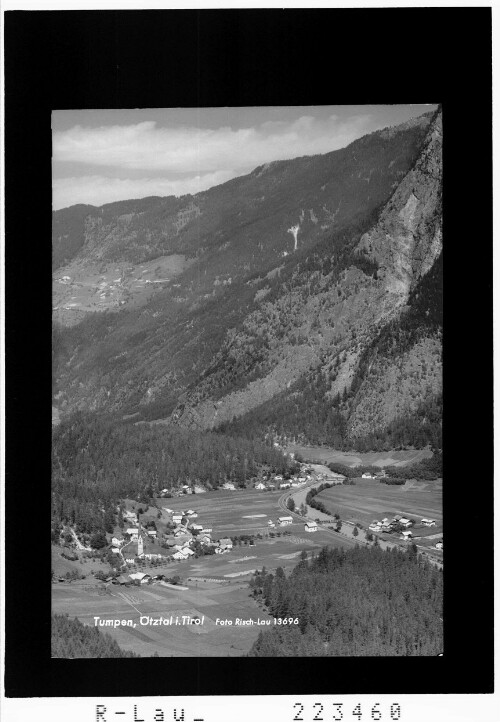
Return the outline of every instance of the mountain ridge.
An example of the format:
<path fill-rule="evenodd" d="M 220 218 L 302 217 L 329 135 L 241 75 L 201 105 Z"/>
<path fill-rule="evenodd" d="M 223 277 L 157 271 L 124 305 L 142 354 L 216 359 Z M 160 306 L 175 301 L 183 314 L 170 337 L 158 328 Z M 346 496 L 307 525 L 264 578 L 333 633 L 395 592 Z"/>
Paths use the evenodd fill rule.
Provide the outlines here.
<path fill-rule="evenodd" d="M 303 379 L 318 372 L 331 380 L 320 404 L 338 405 L 337 397 L 349 391 L 361 357 L 381 329 L 399 316 L 412 292 L 437 261 L 441 247 L 441 121 L 439 112 L 422 116 L 407 128 L 372 133 L 333 153 L 337 164 L 324 185 L 329 158 L 314 155 L 258 167 L 250 174 L 197 194 L 196 201 L 178 211 L 176 202 L 158 204 L 154 198 L 138 201 L 139 217 L 110 216 L 108 207 L 100 223 L 90 224 L 77 263 L 88 269 L 93 262 L 124 265 L 135 252 L 134 273 L 144 272 L 178 253 L 178 266 L 166 280 L 153 278 L 116 313 L 87 314 L 73 329 L 56 327 L 55 386 L 56 405 L 63 415 L 79 409 L 138 415 L 137 419 L 209 429 L 224 427 L 279 395 L 288 394 Z M 432 341 L 421 340 L 420 355 L 432 359 L 433 396 L 439 389 L 439 338 Z M 360 423 L 349 422 L 351 410 L 337 408 L 353 438 Z M 390 424 L 400 412 L 414 413 L 414 406 L 394 409 L 387 420 Z M 144 252 L 169 252 L 145 262 Z M 118 210 L 128 210 L 135 201 L 120 202 Z M 147 219 L 150 224 L 139 239 L 138 229 Z M 241 186 L 239 194 L 231 198 L 225 191 Z M 357 401 L 351 412 L 368 408 Z M 422 402 L 424 394 L 418 389 L 415 397 Z M 148 290 L 155 284 L 163 290 Z"/>

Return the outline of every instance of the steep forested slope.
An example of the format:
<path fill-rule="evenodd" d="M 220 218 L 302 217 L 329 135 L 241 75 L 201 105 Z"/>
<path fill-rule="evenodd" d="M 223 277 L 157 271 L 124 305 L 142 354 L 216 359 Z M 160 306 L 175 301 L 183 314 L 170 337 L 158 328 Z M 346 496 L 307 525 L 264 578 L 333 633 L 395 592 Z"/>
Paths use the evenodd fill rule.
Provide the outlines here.
<path fill-rule="evenodd" d="M 111 532 L 116 521 L 118 500 L 129 497 L 148 503 L 165 488 L 177 488 L 185 484 L 191 487 L 202 485 L 206 488 L 216 488 L 227 480 L 243 486 L 264 468 L 285 474 L 296 465 L 270 444 L 208 433 L 160 426 L 122 424 L 115 419 L 93 414 L 77 412 L 54 430 L 52 460 L 52 518 L 54 530 L 64 523 L 71 523 L 79 532 L 88 533 L 103 529 Z"/>
<path fill-rule="evenodd" d="M 73 261 L 106 263 L 121 257 L 131 263 L 160 254 L 182 253 L 193 260 L 173 284 L 149 297 L 146 303 L 114 313 L 94 313 L 72 328 L 54 329 L 54 401 L 63 416 L 79 409 L 137 414 L 133 419 L 164 420 L 193 429 L 258 427 L 324 443 L 341 445 L 386 443 L 391 425 L 400 428 L 409 418 L 433 416 L 440 390 L 440 330 L 424 330 L 403 348 L 399 334 L 418 310 L 419 293 L 425 298 L 428 288 L 419 285 L 426 275 L 440 285 L 440 266 L 435 265 L 441 246 L 441 122 L 439 113 L 393 129 L 377 132 L 331 154 L 274 163 L 191 198 L 152 199 L 102 206 L 97 217 L 88 214 L 84 241 Z M 373 344 L 386 333 L 397 334 L 390 356 Z M 405 433 L 403 444 L 429 441 L 430 434 Z M 296 249 L 290 228 L 298 227 Z M 399 399 L 391 392 L 399 387 Z M 361 382 L 370 373 L 371 382 Z"/>

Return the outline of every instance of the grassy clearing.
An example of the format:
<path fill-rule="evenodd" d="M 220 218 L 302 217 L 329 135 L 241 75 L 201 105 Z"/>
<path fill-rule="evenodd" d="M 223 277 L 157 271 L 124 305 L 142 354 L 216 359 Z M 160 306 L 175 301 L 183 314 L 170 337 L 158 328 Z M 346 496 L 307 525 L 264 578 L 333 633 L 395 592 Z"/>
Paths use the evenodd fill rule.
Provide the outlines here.
<path fill-rule="evenodd" d="M 392 518 L 396 514 L 405 515 L 420 519 L 425 517 L 435 519 L 437 523 L 437 527 L 422 527 L 422 534 L 426 534 L 427 530 L 437 534 L 442 528 L 442 481 L 430 482 L 416 486 L 391 486 L 372 480 L 364 480 L 358 479 L 355 485 L 346 486 L 341 485 L 330 488 L 320 493 L 318 497 L 332 513 L 338 512 L 342 519 L 367 525 L 376 519 L 380 520 L 384 517 Z M 417 535 L 416 529 L 413 535 Z"/>
<path fill-rule="evenodd" d="M 429 449 L 417 450 L 360 453 L 354 452 L 344 452 L 326 447 L 314 447 L 291 444 L 286 448 L 287 452 L 292 452 L 301 454 L 303 458 L 309 461 L 327 464 L 330 463 L 338 463 L 353 467 L 359 465 L 386 467 L 384 466 L 404 466 L 418 462 L 425 458 L 431 458 L 433 455 Z"/>

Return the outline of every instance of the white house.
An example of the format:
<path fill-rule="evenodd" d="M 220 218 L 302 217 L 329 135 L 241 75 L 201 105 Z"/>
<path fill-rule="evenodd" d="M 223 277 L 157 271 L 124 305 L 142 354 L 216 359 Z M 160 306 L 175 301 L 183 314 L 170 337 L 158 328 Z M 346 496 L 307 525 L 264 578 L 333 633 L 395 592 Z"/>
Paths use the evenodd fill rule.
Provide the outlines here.
<path fill-rule="evenodd" d="M 271 520 L 268 521 L 268 526 L 274 528 L 275 528 L 276 524 Z"/>
<path fill-rule="evenodd" d="M 429 527 L 434 526 L 436 525 L 436 521 L 432 519 L 422 518 L 421 521 L 422 524 Z"/>
<path fill-rule="evenodd" d="M 287 481 L 284 481 L 279 484 L 279 488 L 281 489 L 290 488 L 291 486 L 291 482 Z"/>
<path fill-rule="evenodd" d="M 219 546 L 222 548 L 226 548 L 231 549 L 233 548 L 233 544 L 230 538 L 224 538 L 219 540 Z"/>
<path fill-rule="evenodd" d="M 135 559 L 133 558 L 126 558 L 125 561 L 127 564 L 133 564 L 135 563 Z"/>
<path fill-rule="evenodd" d="M 188 557 L 194 555 L 194 551 L 188 547 L 184 547 L 182 550 L 183 555 L 187 558 Z"/>
<path fill-rule="evenodd" d="M 206 528 L 202 528 L 201 533 L 204 534 L 211 534 L 213 530 L 213 529 L 208 527 Z"/>
<path fill-rule="evenodd" d="M 148 537 L 149 536 L 153 538 L 156 538 L 157 536 L 157 531 L 155 530 L 147 530 Z"/>
<path fill-rule="evenodd" d="M 258 490 L 264 490 L 266 487 L 264 483 L 262 482 L 258 482 L 255 486 L 254 488 Z"/>
<path fill-rule="evenodd" d="M 436 543 L 435 547 L 439 550 L 443 550 L 443 541 L 440 541 Z"/>
<path fill-rule="evenodd" d="M 134 580 L 138 580 L 141 584 L 147 584 L 151 577 L 149 574 L 141 572 L 135 572 L 131 574 L 130 573 L 129 577 Z"/>
<path fill-rule="evenodd" d="M 412 536 L 412 532 L 410 531 L 403 531 L 401 537 L 404 540 L 408 541 L 410 540 Z"/>
<path fill-rule="evenodd" d="M 191 529 L 195 531 L 201 531 L 203 530 L 203 526 L 199 524 L 191 524 Z"/>
<path fill-rule="evenodd" d="M 173 523 L 176 524 L 180 524 L 181 522 L 183 517 L 182 514 L 174 514 L 172 518 Z"/>
<path fill-rule="evenodd" d="M 193 516 L 195 514 L 194 510 L 190 509 L 188 509 L 188 510 L 184 512 L 186 516 Z"/>
<path fill-rule="evenodd" d="M 114 537 L 112 539 L 112 545 L 118 547 L 122 544 L 124 540 L 122 538 Z"/>
<path fill-rule="evenodd" d="M 306 522 L 304 529 L 307 532 L 315 532 L 318 530 L 318 526 L 316 522 L 312 521 L 308 522 Z"/>
<path fill-rule="evenodd" d="M 283 480 L 283 476 L 281 475 L 276 475 L 274 478 L 275 481 L 279 482 Z"/>
<path fill-rule="evenodd" d="M 173 558 L 177 560 L 183 560 L 186 558 L 184 554 L 180 551 L 178 551 L 173 554 Z"/>
<path fill-rule="evenodd" d="M 132 538 L 133 539 L 138 537 L 138 528 L 128 528 L 126 531 L 126 533 L 130 535 Z"/>
<path fill-rule="evenodd" d="M 369 479 L 373 478 L 371 474 L 372 473 L 363 473 L 362 476 L 362 478 Z"/>
<path fill-rule="evenodd" d="M 118 548 L 114 547 L 111 549 L 112 553 L 116 554 L 120 554 L 120 550 Z"/>
<path fill-rule="evenodd" d="M 227 482 L 222 485 L 222 487 L 223 489 L 228 490 L 235 490 L 235 485 L 231 482 Z"/>
<path fill-rule="evenodd" d="M 278 520 L 281 526 L 288 525 L 293 523 L 293 519 L 291 516 L 287 516 L 285 517 L 279 517 L 279 519 Z"/>
<path fill-rule="evenodd" d="M 399 522 L 402 526 L 406 528 L 410 526 L 411 526 L 412 522 L 408 519 L 404 517 L 402 517 L 399 521 Z"/>

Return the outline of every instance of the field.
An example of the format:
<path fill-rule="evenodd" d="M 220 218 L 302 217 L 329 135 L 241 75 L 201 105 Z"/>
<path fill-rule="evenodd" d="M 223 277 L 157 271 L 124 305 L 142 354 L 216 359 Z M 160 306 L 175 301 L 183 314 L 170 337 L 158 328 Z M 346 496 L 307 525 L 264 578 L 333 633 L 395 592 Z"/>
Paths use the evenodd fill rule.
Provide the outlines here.
<path fill-rule="evenodd" d="M 174 591 L 158 585 L 146 585 L 139 587 L 121 587 L 113 585 L 99 590 L 95 582 L 87 584 L 82 582 L 69 585 L 53 585 L 52 609 L 54 613 L 66 613 L 93 627 L 95 623 L 94 617 L 110 620 L 131 620 L 136 626 L 99 627 L 101 631 L 109 633 L 125 651 L 133 651 L 144 656 L 149 656 L 157 652 L 159 656 L 243 656 L 248 652 L 261 629 L 256 626 L 235 626 L 236 618 L 259 620 L 269 618 L 249 596 L 250 592 L 247 585 L 241 583 L 223 586 L 200 582 L 192 584 L 188 591 Z M 177 619 L 180 624 L 172 626 L 141 624 L 141 617 Z M 182 616 L 203 618 L 202 625 L 183 624 Z M 221 626 L 216 624 L 217 619 L 228 619 L 233 621 L 233 626 Z"/>
<path fill-rule="evenodd" d="M 337 463 L 352 467 L 359 465 L 386 467 L 387 466 L 403 466 L 418 462 L 425 458 L 431 458 L 433 454 L 429 449 L 398 451 L 361 453 L 353 452 L 344 452 L 326 447 L 315 447 L 290 444 L 286 450 L 289 453 L 293 452 L 301 454 L 305 460 L 315 462 L 326 464 L 331 463 Z"/>
<path fill-rule="evenodd" d="M 276 521 L 277 517 L 285 515 L 278 505 L 278 501 L 283 492 L 279 491 L 271 492 L 258 491 L 253 489 L 230 491 L 222 490 L 173 498 L 157 499 L 157 505 L 178 511 L 193 509 L 198 513 L 198 518 L 193 519 L 193 522 L 213 529 L 212 537 L 216 539 L 222 536 L 230 536 L 268 531 L 267 523 L 270 518 Z"/>
<path fill-rule="evenodd" d="M 442 530 L 442 482 L 407 482 L 401 486 L 392 486 L 368 479 L 357 479 L 355 485 L 339 485 L 328 489 L 320 493 L 318 497 L 332 513 L 338 512 L 342 519 L 360 523 L 367 527 L 374 519 L 380 520 L 385 517 L 390 519 L 397 514 L 420 519 L 425 517 L 435 519 L 437 523 L 435 527 L 422 527 L 422 535 L 437 534 Z M 413 531 L 415 537 L 421 533 L 416 527 Z"/>

